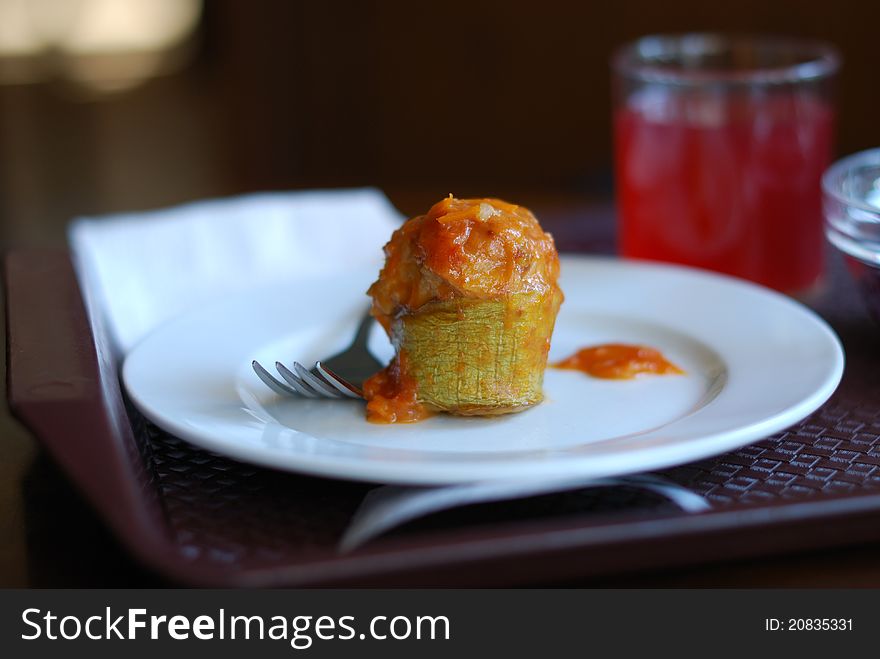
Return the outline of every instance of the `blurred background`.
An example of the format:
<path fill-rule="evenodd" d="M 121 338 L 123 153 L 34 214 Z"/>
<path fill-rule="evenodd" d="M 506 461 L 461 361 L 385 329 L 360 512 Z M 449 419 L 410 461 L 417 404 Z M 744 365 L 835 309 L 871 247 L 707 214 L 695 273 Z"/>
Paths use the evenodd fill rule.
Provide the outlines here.
<path fill-rule="evenodd" d="M 251 0 L 0 0 L 0 240 L 1 246 L 64 243 L 64 223 L 74 215 L 152 208 L 204 197 L 256 190 L 375 184 L 385 189 L 405 214 L 415 214 L 443 195 L 506 196 L 526 205 L 541 199 L 612 196 L 609 55 L 617 45 L 646 33 L 711 30 L 786 34 L 824 38 L 838 45 L 845 59 L 839 86 L 839 154 L 879 145 L 876 26 L 880 23 L 880 2 L 803 3 L 796 0 L 741 0 L 736 3 L 709 3 L 699 0 L 589 2 L 448 0 L 444 2 Z"/>

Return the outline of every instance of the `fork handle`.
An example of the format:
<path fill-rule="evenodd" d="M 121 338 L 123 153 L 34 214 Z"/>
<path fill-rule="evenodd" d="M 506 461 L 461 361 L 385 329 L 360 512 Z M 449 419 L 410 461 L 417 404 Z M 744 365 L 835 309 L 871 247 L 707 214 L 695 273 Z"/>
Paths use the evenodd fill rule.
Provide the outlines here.
<path fill-rule="evenodd" d="M 369 335 L 369 331 L 371 328 L 373 319 L 369 307 L 363 316 L 360 322 L 353 342 L 353 346 L 366 346 Z"/>

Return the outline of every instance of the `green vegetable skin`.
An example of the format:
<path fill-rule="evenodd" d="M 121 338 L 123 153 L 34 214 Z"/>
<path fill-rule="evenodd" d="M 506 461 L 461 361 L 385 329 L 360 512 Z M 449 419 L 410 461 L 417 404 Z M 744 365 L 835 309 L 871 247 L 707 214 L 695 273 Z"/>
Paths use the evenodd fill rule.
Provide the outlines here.
<path fill-rule="evenodd" d="M 405 354 L 407 372 L 417 383 L 419 400 L 431 408 L 461 415 L 494 415 L 515 412 L 543 401 L 542 384 L 552 332 L 562 296 L 555 288 L 549 291 L 514 294 L 500 299 L 483 300 L 463 298 L 429 303 L 416 312 L 398 319 L 395 329 L 399 350 Z"/>

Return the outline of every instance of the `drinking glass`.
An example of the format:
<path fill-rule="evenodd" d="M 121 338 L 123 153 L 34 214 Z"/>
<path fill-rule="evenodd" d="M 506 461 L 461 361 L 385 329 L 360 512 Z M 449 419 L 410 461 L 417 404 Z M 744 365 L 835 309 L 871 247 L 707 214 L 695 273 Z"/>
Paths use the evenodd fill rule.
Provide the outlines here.
<path fill-rule="evenodd" d="M 790 38 L 688 34 L 646 37 L 618 49 L 612 59 L 614 103 L 615 173 L 619 220 L 619 249 L 624 256 L 669 261 L 714 270 L 745 278 L 793 294 L 806 293 L 820 281 L 823 271 L 823 240 L 820 178 L 832 158 L 835 112 L 832 102 L 833 82 L 840 60 L 834 48 L 824 43 Z"/>

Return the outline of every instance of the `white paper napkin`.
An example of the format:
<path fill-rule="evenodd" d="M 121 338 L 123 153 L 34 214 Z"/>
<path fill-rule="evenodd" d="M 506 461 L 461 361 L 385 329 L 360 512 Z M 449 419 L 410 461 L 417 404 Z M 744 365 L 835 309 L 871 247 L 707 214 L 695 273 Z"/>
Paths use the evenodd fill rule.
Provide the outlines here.
<path fill-rule="evenodd" d="M 381 248 L 403 219 L 381 192 L 371 189 L 260 194 L 197 202 L 170 209 L 74 220 L 68 232 L 81 285 L 93 322 L 102 324 L 115 348 L 122 356 L 158 325 L 194 307 L 247 288 L 287 280 L 293 284 L 347 269 L 381 264 Z M 663 494 L 687 511 L 696 512 L 709 506 L 696 495 L 656 479 L 610 479 L 594 482 L 579 480 L 484 483 L 435 488 L 386 486 L 372 491 L 365 499 L 341 541 L 340 551 L 348 551 L 407 521 L 442 510 L 487 501 L 497 501 L 592 486 L 625 485 L 641 487 Z"/>
<path fill-rule="evenodd" d="M 112 342 L 124 354 L 156 326 L 194 307 L 234 292 L 277 281 L 306 279 L 369 265 L 381 263 L 382 247 L 403 218 L 380 191 L 373 189 L 339 190 L 256 194 L 233 198 L 202 201 L 167 209 L 74 220 L 68 232 L 81 285 L 101 310 Z"/>

